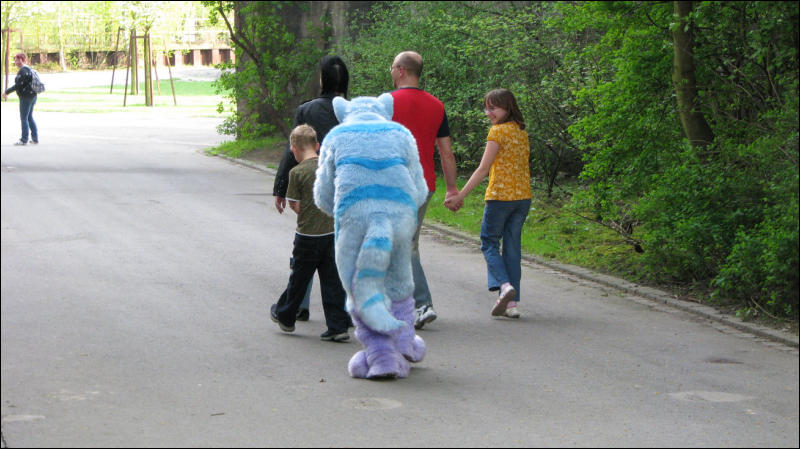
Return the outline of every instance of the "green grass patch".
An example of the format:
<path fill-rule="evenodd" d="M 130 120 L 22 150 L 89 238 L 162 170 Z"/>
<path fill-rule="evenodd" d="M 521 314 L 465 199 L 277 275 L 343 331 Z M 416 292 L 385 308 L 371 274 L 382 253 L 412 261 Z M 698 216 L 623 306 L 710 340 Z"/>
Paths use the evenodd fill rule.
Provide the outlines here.
<path fill-rule="evenodd" d="M 282 136 L 271 136 L 259 139 L 242 139 L 224 142 L 219 145 L 206 150 L 207 153 L 213 155 L 222 155 L 234 158 L 240 158 L 252 151 L 261 150 L 267 148 L 273 148 L 277 145 L 284 146 L 286 139 Z"/>
<path fill-rule="evenodd" d="M 568 185 L 549 199 L 543 191 L 534 190 L 530 212 L 523 229 L 522 240 L 523 252 L 567 263 L 626 278 L 632 281 L 639 281 L 643 280 L 642 255 L 636 252 L 633 247 L 612 230 L 582 218 L 569 211 L 568 205 L 571 191 L 578 187 Z M 483 197 L 487 182 L 482 183 L 467 197 L 461 209 L 454 213 L 444 207 L 445 185 L 442 178 L 438 178 L 436 191 L 426 214 L 426 220 L 432 220 L 459 229 L 477 237 L 480 233 L 484 207 Z M 466 182 L 466 178 L 461 178 L 457 181 L 460 189 Z"/>
<path fill-rule="evenodd" d="M 143 82 L 138 95 L 125 94 L 125 87 L 116 76 L 113 93 L 110 92 L 110 85 L 50 90 L 39 95 L 35 110 L 43 112 L 99 113 L 143 111 L 149 108 L 145 103 Z M 173 108 L 200 117 L 224 117 L 216 111 L 220 102 L 229 102 L 223 96 L 215 93 L 211 81 L 192 81 L 174 80 L 175 94 L 174 100 L 169 79 L 159 81 L 160 93 L 154 84 L 154 108 Z M 9 96 L 9 103 L 19 101 L 15 96 Z"/>

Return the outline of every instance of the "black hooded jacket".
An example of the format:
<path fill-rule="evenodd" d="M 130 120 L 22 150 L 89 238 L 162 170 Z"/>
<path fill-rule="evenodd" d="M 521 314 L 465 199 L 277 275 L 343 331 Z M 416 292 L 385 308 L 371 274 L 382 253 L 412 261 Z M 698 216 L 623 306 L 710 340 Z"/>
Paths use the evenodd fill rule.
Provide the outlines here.
<path fill-rule="evenodd" d="M 303 124 L 307 124 L 313 127 L 316 132 L 318 141 L 321 144 L 328 132 L 339 123 L 335 116 L 332 104 L 335 94 L 323 94 L 315 99 L 304 103 L 299 106 L 295 114 L 293 127 Z M 288 186 L 289 171 L 298 164 L 294 156 L 288 143 L 276 174 L 273 189 L 273 196 L 285 197 Z"/>
<path fill-rule="evenodd" d="M 17 92 L 18 96 L 28 98 L 33 97 L 37 95 L 31 86 L 33 76 L 32 69 L 26 65 L 23 65 L 18 71 L 15 77 L 15 84 L 7 89 L 4 93 L 7 95 L 15 91 Z"/>

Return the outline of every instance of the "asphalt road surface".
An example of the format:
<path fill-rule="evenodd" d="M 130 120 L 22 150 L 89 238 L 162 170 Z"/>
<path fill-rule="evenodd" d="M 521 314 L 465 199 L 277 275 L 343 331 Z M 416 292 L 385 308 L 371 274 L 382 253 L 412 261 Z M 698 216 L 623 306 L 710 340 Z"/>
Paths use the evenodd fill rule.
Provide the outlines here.
<path fill-rule="evenodd" d="M 428 344 L 428 356 L 404 380 L 372 381 L 349 378 L 345 366 L 361 344 L 320 342 L 318 335 L 325 330 L 318 285 L 313 286 L 311 321 L 298 324 L 294 334 L 283 333 L 269 320 L 268 309 L 286 285 L 295 218 L 289 210 L 281 216 L 272 207 L 271 175 L 206 154 L 201 149 L 223 139 L 215 133 L 216 119 L 180 116 L 170 108 L 110 114 L 37 113 L 42 144 L 19 147 L 10 145 L 19 137 L 15 104 L 2 104 L 2 434 L 4 447 L 365 446 L 495 446 L 690 447 L 798 446 L 798 349 L 773 343 L 534 264 L 523 266 L 521 319 L 492 318 L 483 257 L 477 248 L 427 231 L 420 245 L 439 319 L 418 332 Z"/>

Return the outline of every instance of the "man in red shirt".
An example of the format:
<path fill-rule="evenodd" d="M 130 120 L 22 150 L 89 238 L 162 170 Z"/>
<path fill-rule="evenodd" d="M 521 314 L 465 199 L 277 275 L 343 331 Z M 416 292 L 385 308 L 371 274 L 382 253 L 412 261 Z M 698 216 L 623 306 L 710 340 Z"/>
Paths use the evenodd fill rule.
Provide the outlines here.
<path fill-rule="evenodd" d="M 415 137 L 425 178 L 429 189 L 429 194 L 425 202 L 418 210 L 418 226 L 412 242 L 412 267 L 415 286 L 414 294 L 416 310 L 415 328 L 420 329 L 425 324 L 434 321 L 437 316 L 432 306 L 432 299 L 425 275 L 420 262 L 419 251 L 419 234 L 429 201 L 435 190 L 434 149 L 438 148 L 446 185 L 446 199 L 459 193 L 456 183 L 456 164 L 452 150 L 448 123 L 442 102 L 434 96 L 419 88 L 419 81 L 422 71 L 422 58 L 417 52 L 405 51 L 396 56 L 390 69 L 395 91 L 390 92 L 394 99 L 394 107 L 393 120 L 407 127 Z"/>

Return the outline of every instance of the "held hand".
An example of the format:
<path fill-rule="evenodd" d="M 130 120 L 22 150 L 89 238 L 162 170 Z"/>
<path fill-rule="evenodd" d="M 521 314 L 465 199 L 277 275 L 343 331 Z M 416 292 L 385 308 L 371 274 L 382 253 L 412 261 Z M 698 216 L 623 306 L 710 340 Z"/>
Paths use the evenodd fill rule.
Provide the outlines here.
<path fill-rule="evenodd" d="M 463 197 L 458 193 L 454 194 L 447 194 L 444 204 L 447 208 L 454 212 L 459 210 L 463 204 Z"/>
<path fill-rule="evenodd" d="M 286 204 L 286 200 L 284 197 L 276 196 L 275 197 L 275 206 L 278 212 L 282 214 L 285 208 Z"/>
<path fill-rule="evenodd" d="M 2 99 L 6 101 L 7 101 L 7 94 L 3 93 L 2 94 Z"/>
<path fill-rule="evenodd" d="M 445 195 L 445 199 L 444 204 L 447 208 L 454 212 L 458 210 L 461 206 L 460 201 L 456 198 L 458 198 L 459 193 L 458 189 L 448 189 Z"/>

